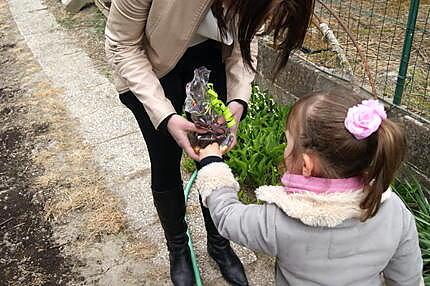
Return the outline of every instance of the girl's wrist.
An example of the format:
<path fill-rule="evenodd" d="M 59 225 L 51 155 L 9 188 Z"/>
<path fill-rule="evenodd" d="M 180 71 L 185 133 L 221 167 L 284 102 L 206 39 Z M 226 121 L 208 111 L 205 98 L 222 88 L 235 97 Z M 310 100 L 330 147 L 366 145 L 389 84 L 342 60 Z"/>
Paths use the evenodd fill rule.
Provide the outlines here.
<path fill-rule="evenodd" d="M 200 160 L 200 162 L 198 164 L 198 169 L 200 169 L 212 163 L 220 162 L 224 162 L 224 160 L 221 156 L 217 155 L 209 155 Z"/>
<path fill-rule="evenodd" d="M 201 161 L 205 159 L 206 158 L 211 157 L 215 157 L 222 158 L 222 154 L 218 152 L 204 152 L 200 151 L 199 156 L 199 160 Z"/>

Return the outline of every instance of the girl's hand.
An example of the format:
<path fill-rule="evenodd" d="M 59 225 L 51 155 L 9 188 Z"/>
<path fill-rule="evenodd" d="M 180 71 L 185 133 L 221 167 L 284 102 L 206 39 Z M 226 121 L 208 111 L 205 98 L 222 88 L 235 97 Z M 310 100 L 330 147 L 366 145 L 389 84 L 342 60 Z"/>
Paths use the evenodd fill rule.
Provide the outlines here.
<path fill-rule="evenodd" d="M 216 142 L 211 144 L 206 147 L 199 150 L 199 161 L 200 161 L 207 157 L 211 156 L 215 156 L 222 157 L 222 153 L 223 154 L 218 143 L 217 144 Z"/>

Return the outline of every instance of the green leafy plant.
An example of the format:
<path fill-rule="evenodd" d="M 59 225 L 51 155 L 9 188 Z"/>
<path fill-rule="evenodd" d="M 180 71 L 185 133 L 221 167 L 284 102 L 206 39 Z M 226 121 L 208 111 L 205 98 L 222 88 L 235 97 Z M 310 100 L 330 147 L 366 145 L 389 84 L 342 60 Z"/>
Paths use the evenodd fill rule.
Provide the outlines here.
<path fill-rule="evenodd" d="M 196 165 L 194 160 L 190 158 L 187 154 L 185 154 L 182 159 L 181 162 L 181 168 L 187 172 L 187 173 L 191 173 L 195 171 L 196 169 Z"/>
<path fill-rule="evenodd" d="M 280 173 L 278 167 L 283 160 L 283 153 L 286 146 L 285 140 L 284 129 L 285 119 L 290 109 L 290 106 L 282 106 L 277 104 L 256 86 L 253 89 L 247 117 L 241 122 L 237 136 L 238 143 L 236 147 L 227 154 L 227 163 L 235 174 L 242 187 L 247 190 L 252 190 L 261 185 L 275 185 L 279 184 L 280 178 Z M 241 200 L 246 203 L 248 198 Z M 253 201 L 252 197 L 249 201 Z"/>
<path fill-rule="evenodd" d="M 429 190 L 420 185 L 415 179 L 410 182 L 397 180 L 393 187 L 395 191 L 403 200 L 415 217 L 416 224 L 419 235 L 419 239 L 423 260 L 423 273 L 425 285 L 430 285 L 430 205 L 428 201 L 429 194 Z"/>

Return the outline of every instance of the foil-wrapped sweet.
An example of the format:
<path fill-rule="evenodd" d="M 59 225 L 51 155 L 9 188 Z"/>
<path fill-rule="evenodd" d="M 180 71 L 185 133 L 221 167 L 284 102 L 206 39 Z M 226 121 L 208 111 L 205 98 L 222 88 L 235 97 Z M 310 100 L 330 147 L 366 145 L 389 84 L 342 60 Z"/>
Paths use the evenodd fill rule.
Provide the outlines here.
<path fill-rule="evenodd" d="M 210 71 L 205 67 L 200 67 L 195 70 L 193 80 L 186 85 L 186 92 L 187 96 L 185 102 L 185 111 L 190 114 L 191 120 L 195 123 L 196 127 L 206 130 L 206 133 L 202 134 L 193 132 L 189 134 L 190 143 L 196 151 L 203 147 L 204 148 L 210 144 L 216 142 L 224 149 L 231 145 L 233 138 L 230 128 L 235 125 L 235 121 L 229 109 L 218 99 L 218 95 L 213 88 L 213 85 L 209 83 L 209 79 Z"/>

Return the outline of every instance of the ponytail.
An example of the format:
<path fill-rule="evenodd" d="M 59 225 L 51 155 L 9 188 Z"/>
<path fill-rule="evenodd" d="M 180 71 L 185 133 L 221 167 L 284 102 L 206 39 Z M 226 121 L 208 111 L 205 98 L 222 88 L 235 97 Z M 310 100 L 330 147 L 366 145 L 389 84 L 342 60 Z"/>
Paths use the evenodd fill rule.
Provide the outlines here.
<path fill-rule="evenodd" d="M 379 209 L 382 195 L 389 187 L 390 184 L 394 178 L 396 172 L 400 167 L 405 155 L 406 147 L 406 139 L 404 133 L 398 125 L 388 119 L 384 119 L 376 134 L 377 145 L 375 154 L 369 167 L 366 171 L 364 176 L 365 184 L 365 189 L 367 195 L 360 205 L 362 209 L 366 210 L 363 219 L 364 220 L 374 216 Z"/>

